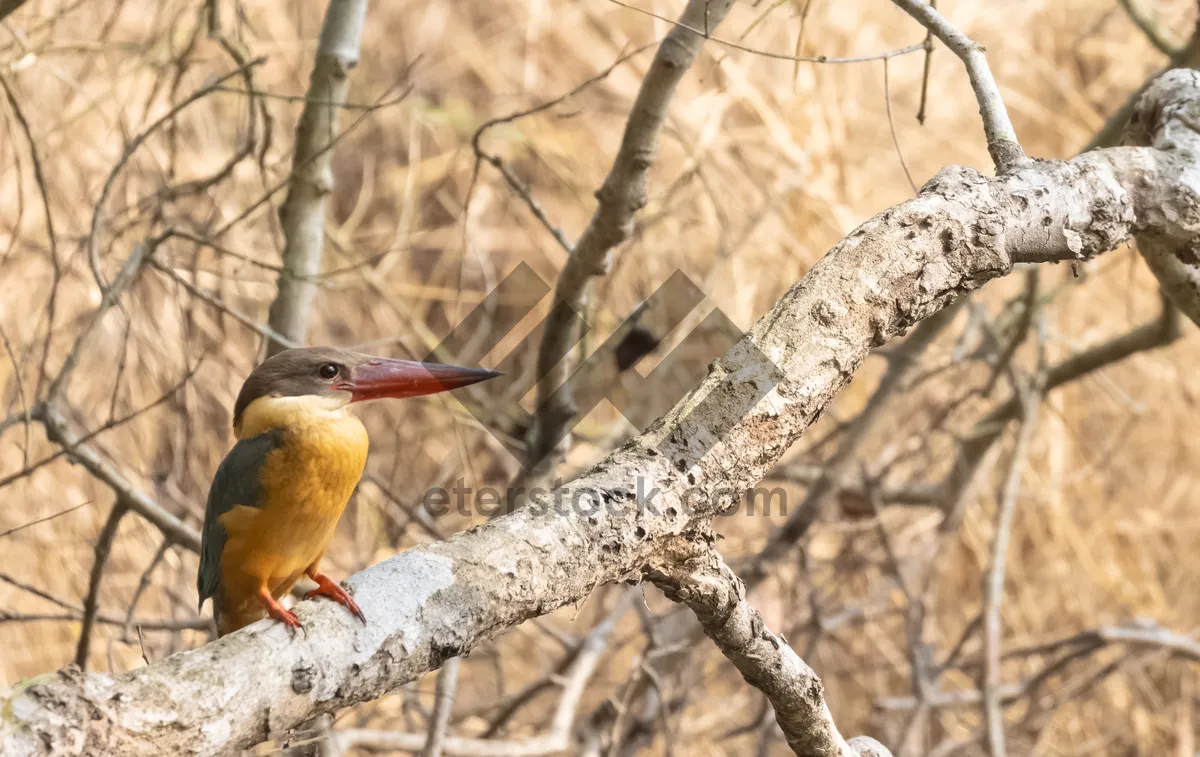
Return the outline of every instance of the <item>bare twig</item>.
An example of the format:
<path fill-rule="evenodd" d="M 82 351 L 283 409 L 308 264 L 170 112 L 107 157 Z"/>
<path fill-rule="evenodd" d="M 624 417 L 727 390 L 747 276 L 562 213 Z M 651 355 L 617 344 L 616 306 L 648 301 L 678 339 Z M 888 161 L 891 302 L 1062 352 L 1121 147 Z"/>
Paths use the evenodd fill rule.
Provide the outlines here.
<path fill-rule="evenodd" d="M 883 63 L 885 104 L 889 127 L 898 158 L 914 196 L 918 194 L 919 190 L 913 179 L 900 144 L 892 109 L 889 77 L 888 60 L 884 58 Z"/>
<path fill-rule="evenodd" d="M 708 636 L 739 671 L 747 682 L 764 693 L 774 709 L 777 721 L 794 753 L 801 757 L 857 757 L 858 753 L 838 732 L 824 697 L 820 679 L 785 641 L 765 627 L 758 613 L 745 599 L 745 586 L 714 551 L 708 550 L 673 567 L 665 568 L 670 572 L 653 571 L 647 576 L 670 598 L 691 608 Z"/>
<path fill-rule="evenodd" d="M 52 520 L 80 509 L 90 504 L 90 499 L 77 505 L 75 505 L 52 514 L 9 529 L 4 531 L 0 532 L 0 538 L 2 538 L 50 520 Z"/>
<path fill-rule="evenodd" d="M 421 752 L 421 757 L 441 757 L 453 707 L 460 668 L 461 658 L 453 657 L 445 662 L 439 671 L 435 689 L 435 700 L 425 744 Z"/>
<path fill-rule="evenodd" d="M 70 378 L 82 355 L 83 350 L 92 340 L 93 333 L 97 329 L 108 310 L 117 305 L 124 290 L 133 284 L 146 261 L 151 258 L 158 240 L 151 240 L 144 243 L 136 244 L 129 256 L 124 262 L 110 286 L 104 289 L 101 301 L 87 323 L 78 333 L 70 351 L 60 367 L 58 373 L 48 387 L 45 402 L 50 403 L 58 400 L 64 393 Z"/>
<path fill-rule="evenodd" d="M 482 149 L 482 139 L 486 132 L 498 125 L 512 122 L 547 110 L 565 101 L 596 83 L 606 79 L 618 66 L 658 43 L 653 42 L 621 55 L 609 66 L 562 95 L 522 111 L 486 120 L 472 135 L 471 144 L 476 157 L 474 172 L 477 176 L 480 161 L 487 162 L 499 171 L 512 190 L 520 196 L 535 217 L 566 252 L 572 253 L 573 247 L 560 227 L 553 224 L 538 201 L 532 197 L 528 189 L 499 157 Z"/>
<path fill-rule="evenodd" d="M 1006 754 L 1004 724 L 1001 708 L 1002 607 L 1009 544 L 1013 520 L 1020 494 L 1020 482 L 1036 423 L 1037 410 L 1040 403 L 1040 393 L 1036 387 L 1025 387 L 1018 385 L 1024 412 L 1008 473 L 1000 499 L 990 557 L 983 592 L 984 601 L 983 626 L 986 663 L 984 677 L 984 714 L 987 724 L 988 746 L 991 757 L 1002 757 Z"/>
<path fill-rule="evenodd" d="M 303 341 L 295 341 L 277 331 L 270 326 L 256 320 L 227 304 L 213 293 L 198 287 L 172 268 L 155 260 L 151 260 L 150 265 L 157 270 L 165 274 L 181 285 L 189 293 L 213 307 L 231 316 L 238 322 L 269 340 L 287 347 L 302 347 Z"/>
<path fill-rule="evenodd" d="M 576 339 L 579 320 L 578 314 L 586 309 L 590 279 L 606 274 L 611 267 L 613 250 L 632 235 L 634 216 L 647 202 L 647 175 L 657 151 L 659 134 L 677 86 L 700 52 L 705 36 L 694 29 L 712 31 L 720 24 L 732 5 L 732 0 L 690 0 L 679 22 L 664 39 L 639 90 L 626 125 L 622 143 L 610 173 L 596 194 L 598 206 L 560 273 L 555 287 L 555 306 L 546 322 L 537 362 L 537 408 L 527 436 L 526 471 L 538 468 L 538 479 L 551 479 L 554 463 L 550 454 L 567 439 L 564 430 L 576 411 L 567 381 L 571 369 L 565 356 Z"/>
<path fill-rule="evenodd" d="M 925 51 L 920 94 L 920 101 L 917 114 L 917 120 L 922 126 L 925 122 L 928 97 L 928 89 L 932 64 L 932 56 L 934 49 L 934 37 L 932 31 L 928 29 L 923 45 Z M 937 5 L 936 0 L 929 0 L 931 7 L 936 9 Z"/>
<path fill-rule="evenodd" d="M 120 158 L 107 177 L 93 211 L 91 224 L 86 243 L 89 262 L 96 281 L 103 293 L 107 295 L 109 287 L 101 272 L 99 234 L 105 205 L 119 174 L 139 147 L 164 124 L 172 120 L 183 110 L 192 104 L 217 91 L 219 86 L 233 77 L 242 75 L 245 70 L 264 63 L 266 58 L 258 57 L 219 77 L 213 82 L 198 89 L 186 98 L 174 105 L 169 111 L 146 128 L 127 144 Z"/>
<path fill-rule="evenodd" d="M 279 293 L 272 304 L 268 321 L 271 328 L 287 337 L 291 342 L 303 344 L 306 340 L 312 305 L 317 289 L 315 281 L 320 272 L 324 238 L 325 198 L 333 189 L 332 152 L 340 109 L 327 103 L 346 103 L 350 72 L 358 63 L 360 42 L 367 9 L 367 0 L 330 0 L 323 23 L 305 106 L 297 127 L 291 181 L 287 197 L 279 212 L 286 241 L 283 253 L 283 268 L 278 278 Z M 272 355 L 292 345 L 275 339 L 268 342 L 267 354 Z"/>
<path fill-rule="evenodd" d="M 94 560 L 89 580 L 88 592 L 84 602 L 81 629 L 75 657 L 75 664 L 81 669 L 86 670 L 89 656 L 91 635 L 99 604 L 99 588 L 109 555 L 121 521 L 128 510 L 126 504 L 119 498 L 114 504 L 109 516 L 94 545 Z"/>
<path fill-rule="evenodd" d="M 1120 4 L 1130 19 L 1143 33 L 1151 44 L 1162 53 L 1171 56 L 1177 55 L 1183 47 L 1180 43 L 1171 38 L 1170 34 L 1160 25 L 1152 10 L 1144 6 L 1141 0 L 1119 0 Z"/>
<path fill-rule="evenodd" d="M 920 43 L 872 55 L 840 57 L 824 56 L 809 56 L 791 55 L 753 48 L 729 40 L 713 37 L 712 33 L 716 25 L 712 10 L 706 24 L 696 24 L 690 23 L 682 18 L 677 20 L 657 14 L 652 11 L 617 0 L 607 0 L 614 4 L 670 24 L 677 28 L 685 29 L 717 44 L 754 55 L 777 60 L 823 64 L 843 64 L 869 62 L 882 59 L 906 55 L 923 49 L 924 45 Z M 799 37 L 798 44 L 803 40 Z"/>
<path fill-rule="evenodd" d="M 46 366 L 56 316 L 58 288 L 62 275 L 61 265 L 58 259 L 57 236 L 54 225 L 48 187 L 36 142 L 33 137 L 33 131 L 6 77 L 0 76 L 0 85 L 4 90 L 9 103 L 26 139 L 36 182 L 42 202 L 47 238 L 48 254 L 53 274 L 47 306 L 47 322 L 36 393 L 41 390 L 42 382 L 46 376 Z M 0 8 L 0 21 L 5 15 Z"/>
<path fill-rule="evenodd" d="M 80 441 L 82 434 L 55 404 L 42 404 L 38 416 L 46 430 L 48 438 L 63 446 L 71 460 L 81 465 L 98 479 L 108 485 L 127 506 L 154 525 L 174 543 L 198 553 L 200 546 L 199 534 L 137 488 L 113 465 L 104 459 L 88 445 Z"/>
<path fill-rule="evenodd" d="M 190 369 L 181 381 L 151 402 L 119 418 L 111 418 L 103 424 L 79 437 L 76 444 L 84 444 L 104 432 L 124 425 L 165 402 L 172 397 L 189 382 L 199 367 L 199 362 L 196 367 Z M 20 470 L 0 478 L 0 490 L 17 480 L 25 477 L 68 454 L 68 450 L 61 449 L 31 464 L 27 464 Z M 40 419 L 41 406 L 35 408 Z"/>
<path fill-rule="evenodd" d="M 971 40 L 951 24 L 931 5 L 921 0 L 892 0 L 936 36 L 963 61 L 979 106 L 989 151 L 997 170 L 1003 170 L 1024 161 L 1025 157 L 1007 113 L 997 85 L 989 68 L 983 48 Z"/>
<path fill-rule="evenodd" d="M 28 468 L 31 442 L 32 410 L 30 400 L 26 394 L 26 389 L 22 373 L 22 368 L 5 329 L 0 325 L 0 344 L 2 344 L 12 366 L 12 375 L 16 388 L 24 429 L 24 438 L 22 446 L 22 465 Z"/>

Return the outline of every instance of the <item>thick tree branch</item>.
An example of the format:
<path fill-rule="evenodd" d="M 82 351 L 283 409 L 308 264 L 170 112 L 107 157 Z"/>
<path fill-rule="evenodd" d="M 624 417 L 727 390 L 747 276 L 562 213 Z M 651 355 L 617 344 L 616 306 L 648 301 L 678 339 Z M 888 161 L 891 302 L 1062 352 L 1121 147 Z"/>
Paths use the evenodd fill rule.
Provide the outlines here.
<path fill-rule="evenodd" d="M 365 628 L 334 603 L 302 602 L 296 611 L 309 633 L 293 640 L 279 624 L 264 620 L 203 647 L 122 675 L 84 674 L 71 666 L 0 696 L 0 750 L 6 755 L 229 755 L 321 714 L 381 696 L 521 623 L 586 597 L 599 584 L 631 579 L 664 564 L 666 546 L 702 529 L 770 471 L 795 439 L 816 419 L 873 349 L 985 282 L 1010 272 L 1015 261 L 1083 260 L 1112 249 L 1135 234 L 1152 236 L 1186 253 L 1200 234 L 1200 192 L 1193 182 L 1200 103 L 1200 75 L 1175 70 L 1151 87 L 1138 110 L 1152 147 L 1117 147 L 1066 161 L 1030 161 L 991 179 L 963 166 L 944 169 L 925 186 L 920 196 L 876 215 L 841 241 L 719 360 L 700 384 L 661 419 L 577 479 L 514 513 L 441 542 L 409 549 L 348 579 L 347 586 L 369 618 Z"/>
<path fill-rule="evenodd" d="M 613 628 L 634 602 L 641 600 L 640 593 L 635 590 L 624 593 L 606 618 L 585 637 L 563 671 L 563 687 L 548 733 L 515 740 L 496 740 L 443 736 L 441 748 L 449 757 L 544 757 L 569 751 L 572 746 L 572 729 L 579 702 L 608 644 Z M 330 735 L 332 750 L 336 756 L 355 746 L 415 752 L 424 748 L 425 737 L 420 734 L 362 729 L 346 729 Z"/>
<path fill-rule="evenodd" d="M 338 135 L 337 118 L 346 99 L 350 71 L 358 64 L 360 42 L 367 9 L 367 0 L 330 0 L 324 20 L 306 101 L 296 132 L 292 174 L 287 197 L 279 212 L 286 241 L 283 256 L 283 268 L 278 278 L 278 294 L 270 309 L 269 326 L 296 344 L 305 342 L 322 259 L 325 218 L 325 198 L 333 191 L 332 146 Z M 268 344 L 268 355 L 273 355 L 291 345 L 272 339 Z"/>
<path fill-rule="evenodd" d="M 1146 89 L 1166 72 L 1172 69 L 1185 67 L 1200 68 L 1200 20 L 1198 20 L 1188 43 L 1181 49 L 1172 54 L 1166 67 L 1156 72 L 1146 79 L 1128 98 L 1121 108 L 1111 115 L 1104 125 L 1082 150 L 1085 151 L 1118 145 L 1129 121 Z"/>
<path fill-rule="evenodd" d="M 829 512 L 828 502 L 838 496 L 856 496 L 860 500 L 866 501 L 868 487 L 858 463 L 857 454 L 870 431 L 917 366 L 921 356 L 946 326 L 951 323 L 962 299 L 920 323 L 893 353 L 885 373 L 865 406 L 838 442 L 837 448 L 820 474 L 810 481 L 805 498 L 782 526 L 772 532 L 765 546 L 745 568 L 738 568 L 749 584 L 754 586 L 765 578 L 768 566 L 790 553 L 798 540 L 821 514 Z M 885 502 L 910 499 L 907 495 L 916 494 L 917 503 L 928 504 L 937 499 L 937 489 L 923 492 L 918 488 L 909 490 L 892 487 L 875 493 Z M 791 466 L 792 478 L 800 478 L 809 470 L 801 466 Z"/>

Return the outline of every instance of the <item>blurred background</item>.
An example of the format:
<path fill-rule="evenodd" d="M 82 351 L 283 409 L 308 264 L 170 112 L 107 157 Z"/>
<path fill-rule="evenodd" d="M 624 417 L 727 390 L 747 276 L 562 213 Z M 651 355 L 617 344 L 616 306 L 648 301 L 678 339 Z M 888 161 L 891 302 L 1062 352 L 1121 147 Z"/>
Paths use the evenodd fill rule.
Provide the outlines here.
<path fill-rule="evenodd" d="M 1052 266 L 992 283 L 905 350 L 913 335 L 871 360 L 765 485 L 781 489 L 793 514 L 826 470 L 857 481 L 834 488 L 818 522 L 781 537 L 789 513 L 721 518 L 721 551 L 735 569 L 750 566 L 753 603 L 822 677 L 840 730 L 876 736 L 899 754 L 980 754 L 983 586 L 1010 467 L 1019 477 L 1002 603 L 1005 711 L 1012 754 L 1196 755 L 1197 746 L 1200 517 L 1195 498 L 1200 445 L 1187 430 L 1200 388 L 1192 326 L 1178 324 L 1134 248 L 1121 248 L 1083 266 Z M 89 592 L 97 610 L 83 658 L 91 669 L 124 672 L 209 640 L 208 621 L 196 614 L 196 557 L 137 514 L 108 521 L 121 481 L 196 530 L 213 471 L 233 443 L 230 410 L 242 381 L 263 354 L 262 333 L 281 260 L 280 205 L 325 3 L 248 0 L 32 0 L 0 26 L 0 509 L 0 682 L 9 685 L 76 660 Z M 338 143 L 312 342 L 421 359 L 506 275 L 523 262 L 552 284 L 567 254 L 491 161 L 480 162 L 471 140 L 482 124 L 574 93 L 542 111 L 488 128 L 476 145 L 504 166 L 569 240 L 585 227 L 653 50 L 684 6 L 676 0 L 406 0 L 372 3 Z M 620 248 L 611 275 L 597 279 L 582 354 L 594 348 L 677 269 L 702 286 L 708 300 L 684 327 L 643 324 L 664 345 L 635 369 L 644 374 L 714 307 L 745 330 L 836 241 L 953 162 L 992 171 L 964 68 L 940 45 L 929 62 L 923 123 L 919 122 L 926 57 L 920 48 L 882 61 L 878 54 L 922 43 L 925 31 L 885 0 L 762 0 L 738 4 L 685 78 L 673 102 L 634 238 Z M 588 601 L 521 627 L 464 660 L 450 729 L 458 735 L 512 739 L 545 732 L 559 702 L 561 670 L 598 625 L 607 644 L 574 712 L 572 754 L 788 754 L 763 700 L 704 638 L 680 632 L 680 613 L 653 588 L 600 587 Z M 1026 153 L 1049 159 L 1075 155 L 1191 35 L 1197 13 L 1191 0 L 1118 3 L 1111 0 L 942 1 L 938 8 L 985 48 Z M 359 412 L 372 436 L 371 460 L 324 564 L 341 579 L 406 547 L 458 532 L 487 516 L 422 513 L 420 498 L 433 485 L 504 486 L 517 474 L 518 401 L 528 410 L 536 339 L 524 339 L 550 308 L 549 297 L 490 355 L 461 354 L 461 363 L 518 365 L 523 381 L 417 400 L 372 404 Z M 341 713 L 332 727 L 425 732 L 434 675 L 381 700 Z M 562 476 L 583 470 L 638 430 L 605 401 L 579 424 Z M 1024 450 L 1013 456 L 1022 423 L 992 424 L 987 450 L 972 448 L 988 418 L 1013 419 L 1014 376 L 1054 376 Z M 116 307 L 105 309 L 93 266 L 110 282 L 138 246 L 167 232 Z M 78 447 L 24 417 L 55 386 Z M 889 385 L 890 401 L 860 416 L 887 370 L 916 361 Z M 850 63 L 795 62 L 794 56 L 869 57 Z M 968 487 L 957 473 L 965 459 L 976 476 Z M 88 592 L 98 551 L 106 567 Z"/>

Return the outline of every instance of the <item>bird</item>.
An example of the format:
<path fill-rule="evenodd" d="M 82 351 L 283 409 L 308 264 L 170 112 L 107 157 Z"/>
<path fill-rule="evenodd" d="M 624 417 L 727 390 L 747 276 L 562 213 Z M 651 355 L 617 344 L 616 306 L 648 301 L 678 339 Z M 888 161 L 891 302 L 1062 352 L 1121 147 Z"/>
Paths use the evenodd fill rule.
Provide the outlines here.
<path fill-rule="evenodd" d="M 365 470 L 369 439 L 364 425 L 350 410 L 352 404 L 373 399 L 414 397 L 456 389 L 502 375 L 495 371 L 372 356 L 333 346 L 281 350 L 258 365 L 245 380 L 233 407 L 233 427 L 237 440 L 216 471 L 210 487 L 202 529 L 197 585 L 200 611 L 210 598 L 218 636 L 226 635 L 266 616 L 282 622 L 292 634 L 302 626 L 297 616 L 278 602 L 305 575 L 317 584 L 304 598 L 323 596 L 338 602 L 365 624 L 366 616 L 346 590 L 320 571 L 320 563 L 346 505 Z"/>

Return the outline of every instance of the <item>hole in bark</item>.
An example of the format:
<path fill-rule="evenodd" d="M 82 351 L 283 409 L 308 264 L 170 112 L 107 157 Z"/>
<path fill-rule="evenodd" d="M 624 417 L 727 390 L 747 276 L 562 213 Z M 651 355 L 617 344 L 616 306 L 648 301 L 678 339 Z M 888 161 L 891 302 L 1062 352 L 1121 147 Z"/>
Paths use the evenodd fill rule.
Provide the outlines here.
<path fill-rule="evenodd" d="M 953 232 L 948 228 L 943 230 L 941 237 L 943 252 L 948 253 L 952 251 L 953 245 Z"/>

